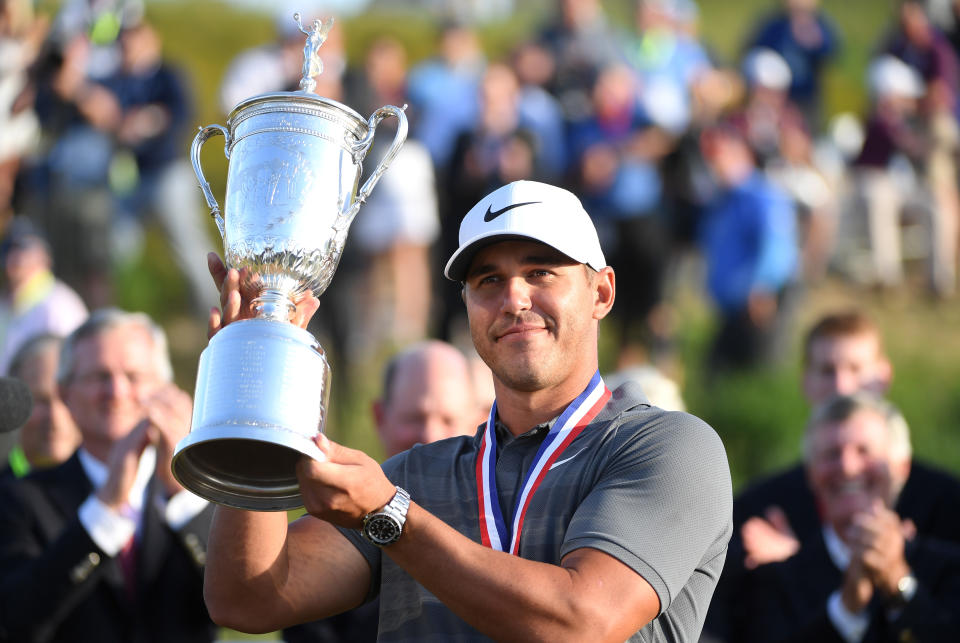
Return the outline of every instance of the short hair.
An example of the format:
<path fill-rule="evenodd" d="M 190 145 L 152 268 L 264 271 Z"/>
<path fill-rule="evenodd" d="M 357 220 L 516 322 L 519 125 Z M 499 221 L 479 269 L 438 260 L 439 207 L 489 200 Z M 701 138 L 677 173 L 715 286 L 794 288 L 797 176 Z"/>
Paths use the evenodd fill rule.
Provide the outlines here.
<path fill-rule="evenodd" d="M 909 427 L 904 417 L 897 407 L 882 397 L 867 391 L 859 391 L 852 394 L 833 396 L 815 409 L 808 422 L 804 436 L 804 460 L 809 461 L 812 455 L 812 441 L 811 434 L 819 427 L 825 424 L 845 421 L 857 413 L 863 411 L 873 412 L 883 418 L 889 441 L 891 457 L 898 460 L 909 460 L 912 454 Z"/>
<path fill-rule="evenodd" d="M 807 333 L 804 343 L 804 362 L 809 364 L 812 346 L 817 340 L 827 338 L 845 338 L 864 335 L 869 335 L 875 337 L 878 343 L 878 349 L 882 351 L 882 338 L 879 328 L 873 320 L 863 312 L 854 309 L 827 314 L 820 318 Z"/>
<path fill-rule="evenodd" d="M 95 311 L 75 330 L 64 341 L 61 349 L 57 372 L 57 382 L 62 385 L 69 381 L 75 368 L 76 354 L 76 345 L 82 340 L 99 335 L 115 328 L 126 326 L 137 326 L 144 330 L 152 339 L 156 359 L 155 367 L 158 375 L 162 381 L 169 382 L 173 380 L 173 370 L 165 333 L 147 314 L 140 312 L 129 312 L 114 308 L 103 308 Z"/>
<path fill-rule="evenodd" d="M 52 333 L 41 333 L 31 337 L 18 348 L 14 354 L 8 367 L 8 371 L 9 375 L 22 379 L 27 364 L 35 360 L 38 355 L 49 347 L 55 350 L 59 350 L 63 342 L 63 337 Z"/>

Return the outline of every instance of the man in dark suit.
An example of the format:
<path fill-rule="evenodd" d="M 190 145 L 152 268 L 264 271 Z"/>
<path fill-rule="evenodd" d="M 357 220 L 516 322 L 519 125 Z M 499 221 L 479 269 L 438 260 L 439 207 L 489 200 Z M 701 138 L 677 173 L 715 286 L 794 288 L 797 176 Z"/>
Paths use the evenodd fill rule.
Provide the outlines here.
<path fill-rule="evenodd" d="M 163 333 L 146 315 L 101 309 L 64 341 L 57 376 L 61 395 L 80 430 L 83 439 L 78 452 L 61 465 L 2 485 L 0 494 L 0 641 L 180 641 L 213 641 L 217 630 L 207 615 L 202 598 L 202 579 L 206 538 L 212 511 L 205 501 L 182 489 L 172 476 L 169 463 L 176 444 L 189 431 L 191 398 L 172 383 L 172 370 Z"/>
<path fill-rule="evenodd" d="M 738 641 L 844 641 L 848 642 L 954 641 L 960 617 L 955 607 L 960 603 L 960 545 L 917 535 L 915 525 L 892 509 L 910 471 L 910 447 L 907 423 L 892 406 L 870 393 L 860 392 L 853 395 L 834 397 L 816 410 L 808 426 L 805 444 L 805 469 L 821 515 L 819 534 L 805 540 L 797 553 L 784 561 L 765 564 L 745 574 L 733 610 L 731 639 Z"/>
<path fill-rule="evenodd" d="M 808 401 L 815 406 L 835 395 L 848 395 L 863 389 L 883 396 L 889 388 L 893 374 L 892 366 L 884 351 L 879 330 L 869 318 L 857 311 L 826 315 L 812 327 L 806 339 L 803 390 Z M 797 550 L 807 534 L 818 531 L 820 522 L 813 496 L 802 465 L 798 464 L 785 471 L 755 483 L 737 496 L 734 506 L 734 522 L 737 551 L 732 540 L 728 561 L 734 562 L 733 554 L 739 554 L 747 567 L 785 559 Z M 960 503 L 960 480 L 913 458 L 905 485 L 897 500 L 897 512 L 912 520 L 922 535 L 960 542 L 960 520 L 955 509 Z"/>
<path fill-rule="evenodd" d="M 819 538 L 820 516 L 803 464 L 798 464 L 753 483 L 735 497 L 733 515 L 734 528 L 722 577 L 711 605 L 705 628 L 704 642 L 730 640 L 728 617 L 739 594 L 738 586 L 745 571 L 766 563 L 782 561 L 797 553 L 802 544 Z M 825 315 L 808 331 L 804 346 L 803 393 L 814 407 L 835 395 L 847 395 L 863 390 L 882 395 L 888 390 L 893 376 L 893 368 L 884 350 L 879 329 L 869 317 L 856 310 Z M 901 517 L 911 519 L 921 535 L 960 543 L 960 517 L 955 509 L 960 503 L 960 482 L 953 476 L 914 459 L 910 463 L 908 476 L 894 508 Z"/>

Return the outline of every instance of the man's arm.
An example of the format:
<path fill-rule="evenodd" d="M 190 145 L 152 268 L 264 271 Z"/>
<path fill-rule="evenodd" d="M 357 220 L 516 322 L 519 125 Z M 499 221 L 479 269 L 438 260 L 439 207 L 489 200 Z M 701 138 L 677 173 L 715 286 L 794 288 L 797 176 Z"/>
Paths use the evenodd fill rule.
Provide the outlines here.
<path fill-rule="evenodd" d="M 656 592 L 646 580 L 622 562 L 596 549 L 583 548 L 572 551 L 557 565 L 527 560 L 488 548 L 469 539 L 415 503 L 413 499 L 401 539 L 383 551 L 461 618 L 478 630 L 498 640 L 625 640 L 658 615 L 660 604 Z M 323 463 L 302 458 L 297 473 L 308 512 L 316 516 L 347 528 L 359 528 L 363 515 L 386 504 L 396 491 L 376 462 L 361 452 L 348 449 L 321 437 L 317 442 L 329 460 Z"/>
<path fill-rule="evenodd" d="M 215 511 L 210 534 L 204 585 L 204 598 L 211 617 L 218 624 L 240 631 L 254 633 L 272 632 L 287 626 L 336 614 L 361 604 L 368 591 L 371 575 L 367 561 L 354 546 L 329 523 L 308 516 L 288 525 L 285 512 L 250 512 L 218 506 Z"/>
<path fill-rule="evenodd" d="M 646 579 L 615 558 L 598 550 L 587 548 L 577 549 L 565 556 L 559 566 L 525 559 L 485 547 L 465 537 L 413 502 L 402 536 L 398 542 L 385 549 L 385 553 L 453 611 L 476 629 L 497 640 L 602 641 L 624 641 L 656 617 L 659 611 L 659 598 Z"/>
<path fill-rule="evenodd" d="M 307 517 L 287 527 L 286 515 L 245 512 L 218 507 L 211 532 L 205 586 L 207 607 L 216 622 L 241 631 L 264 632 L 356 607 L 368 592 L 371 576 L 366 560 L 332 525 L 359 529 L 364 515 L 385 505 L 396 491 L 377 463 L 366 454 L 336 445 L 320 435 L 317 443 L 329 460 L 320 463 L 304 456 L 298 464 L 298 478 L 307 511 L 321 521 Z M 401 540 L 384 550 L 403 568 L 469 624 L 496 639 L 625 640 L 659 613 L 659 597 L 646 580 L 621 562 L 597 550 L 581 548 L 567 554 L 559 566 L 531 561 L 488 549 L 454 530 L 413 502 Z M 250 316 L 250 293 L 241 292 L 242 276 L 237 270 L 227 270 L 218 256 L 210 254 L 207 265 L 221 294 L 221 309 L 212 309 L 208 327 L 210 337 L 228 323 Z M 305 297 L 298 301 L 294 324 L 304 327 L 319 305 L 315 297 Z"/>
<path fill-rule="evenodd" d="M 242 631 L 260 633 L 344 611 L 360 604 L 368 591 L 371 575 L 366 559 L 328 520 L 345 527 L 359 528 L 363 515 L 387 503 L 395 489 L 374 460 L 321 438 L 320 443 L 331 462 L 319 463 L 304 457 L 299 467 L 301 489 L 308 510 L 316 517 L 307 516 L 287 526 L 286 514 L 248 512 L 218 507 L 211 532 L 205 583 L 205 602 L 215 622 Z M 480 631 L 498 640 L 625 640 L 659 613 L 659 600 L 654 590 L 640 575 L 608 554 L 586 547 L 567 554 L 558 566 L 524 559 L 484 547 L 462 535 L 413 502 L 401 538 L 383 551 L 460 617 Z"/>

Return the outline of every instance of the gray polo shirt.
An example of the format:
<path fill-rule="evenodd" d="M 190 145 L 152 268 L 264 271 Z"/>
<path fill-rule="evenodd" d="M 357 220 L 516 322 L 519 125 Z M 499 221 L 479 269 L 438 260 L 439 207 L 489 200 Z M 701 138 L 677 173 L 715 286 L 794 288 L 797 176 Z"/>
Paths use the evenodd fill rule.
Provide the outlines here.
<path fill-rule="evenodd" d="M 642 576 L 657 591 L 662 609 L 658 617 L 632 637 L 630 641 L 697 641 L 725 556 L 732 529 L 732 495 L 730 475 L 724 448 L 714 429 L 692 415 L 651 407 L 636 384 L 628 383 L 617 389 L 589 426 L 560 455 L 534 495 L 525 516 L 519 551 L 522 558 L 556 564 L 569 552 L 586 546 L 609 553 Z M 383 469 L 391 481 L 407 490 L 415 502 L 469 538 L 480 543 L 476 460 L 483 428 L 475 436 L 454 438 L 416 447 L 384 462 Z M 341 530 L 366 558 L 372 570 L 371 597 L 380 594 L 379 641 L 466 641 L 489 640 L 453 613 L 380 550 L 366 542 L 357 531 Z M 497 486 L 501 507 L 509 523 L 524 476 L 549 428 L 543 424 L 515 438 L 498 426 Z"/>

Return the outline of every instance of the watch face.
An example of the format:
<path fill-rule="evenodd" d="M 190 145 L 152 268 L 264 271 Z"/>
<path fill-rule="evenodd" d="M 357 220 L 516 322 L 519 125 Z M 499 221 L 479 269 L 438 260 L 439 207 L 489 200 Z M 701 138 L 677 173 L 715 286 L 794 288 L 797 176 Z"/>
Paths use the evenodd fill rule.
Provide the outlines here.
<path fill-rule="evenodd" d="M 393 543 L 399 538 L 401 527 L 395 519 L 385 515 L 375 515 L 370 518 L 364 526 L 364 533 L 371 542 L 378 545 L 383 545 Z"/>

